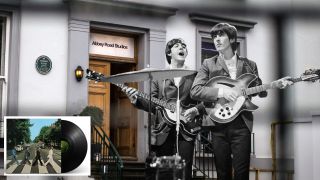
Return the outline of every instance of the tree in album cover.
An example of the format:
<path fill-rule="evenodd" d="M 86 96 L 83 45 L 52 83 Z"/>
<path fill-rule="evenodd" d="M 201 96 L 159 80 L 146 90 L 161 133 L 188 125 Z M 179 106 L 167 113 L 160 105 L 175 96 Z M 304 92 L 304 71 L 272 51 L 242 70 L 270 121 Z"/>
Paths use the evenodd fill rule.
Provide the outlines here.
<path fill-rule="evenodd" d="M 6 174 L 54 174 L 61 173 L 61 119 L 19 119 L 7 119 L 7 133 L 6 148 L 7 152 L 6 159 Z"/>

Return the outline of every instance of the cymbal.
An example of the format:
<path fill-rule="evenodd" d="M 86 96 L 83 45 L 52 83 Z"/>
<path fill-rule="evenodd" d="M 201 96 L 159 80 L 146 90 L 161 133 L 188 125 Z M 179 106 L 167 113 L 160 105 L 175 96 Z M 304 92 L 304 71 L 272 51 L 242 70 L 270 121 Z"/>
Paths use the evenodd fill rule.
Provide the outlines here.
<path fill-rule="evenodd" d="M 146 68 L 138 71 L 135 71 L 129 72 L 113 75 L 105 78 L 105 81 L 113 83 L 120 83 L 133 82 L 137 82 L 146 81 L 152 78 L 152 80 L 160 80 L 169 79 L 175 77 L 180 77 L 190 75 L 195 73 L 197 72 L 193 70 L 179 69 L 165 69 L 161 70 L 152 68 Z"/>

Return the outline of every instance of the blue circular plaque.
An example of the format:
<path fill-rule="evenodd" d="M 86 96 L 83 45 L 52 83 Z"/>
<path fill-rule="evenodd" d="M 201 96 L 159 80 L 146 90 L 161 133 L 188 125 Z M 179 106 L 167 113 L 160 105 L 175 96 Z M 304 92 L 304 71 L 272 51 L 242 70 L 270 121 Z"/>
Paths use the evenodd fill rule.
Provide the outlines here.
<path fill-rule="evenodd" d="M 36 68 L 36 69 L 40 74 L 45 75 L 49 73 L 52 67 L 52 62 L 49 57 L 48 57 L 44 55 L 38 57 L 35 64 Z"/>

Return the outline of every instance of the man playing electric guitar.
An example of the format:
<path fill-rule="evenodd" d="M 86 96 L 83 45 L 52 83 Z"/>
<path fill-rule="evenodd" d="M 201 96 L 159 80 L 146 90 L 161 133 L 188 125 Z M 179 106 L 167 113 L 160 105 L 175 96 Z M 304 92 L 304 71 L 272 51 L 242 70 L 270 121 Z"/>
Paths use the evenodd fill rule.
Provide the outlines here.
<path fill-rule="evenodd" d="M 196 74 L 192 74 L 192 75 L 170 79 L 154 81 L 152 85 L 151 96 L 163 100 L 176 100 L 179 87 L 180 106 L 185 108 L 185 110 L 182 114 L 186 122 L 191 121 L 198 121 L 199 127 L 201 124 L 201 116 L 205 111 L 203 104 L 197 104 L 197 101 L 191 99 L 190 94 L 190 90 Z M 162 126 L 161 132 L 155 135 L 152 141 L 151 151 L 154 151 L 158 157 L 163 156 L 171 156 L 175 154 L 176 136 L 175 126 L 172 126 L 164 121 L 167 121 L 161 113 L 159 113 L 159 106 L 152 105 L 152 111 L 156 116 L 152 132 L 158 131 L 159 126 Z M 184 64 L 186 57 L 188 53 L 185 42 L 181 39 L 172 39 L 167 43 L 165 52 L 166 54 L 167 61 L 170 65 L 170 69 L 187 68 Z M 188 135 L 181 130 L 179 134 L 178 146 L 179 154 L 186 162 L 185 173 L 186 180 L 190 180 L 192 175 L 192 167 L 194 143 L 195 136 L 193 137 Z M 137 96 L 138 92 L 132 88 L 126 88 L 122 90 L 125 91 L 133 104 L 137 107 L 146 111 L 148 111 L 149 102 L 146 100 Z M 163 179 L 166 177 L 162 177 L 158 179 Z"/>
<path fill-rule="evenodd" d="M 219 23 L 212 28 L 210 33 L 216 49 L 220 54 L 205 60 L 196 77 L 191 90 L 191 96 L 196 100 L 202 101 L 205 103 L 215 103 L 217 100 L 222 99 L 228 102 L 232 102 L 236 101 L 238 97 L 244 93 L 241 89 L 233 88 L 231 83 L 226 82 L 226 83 L 221 82 L 212 86 L 207 86 L 211 79 L 217 77 L 222 76 L 222 79 L 228 77 L 233 81 L 242 75 L 249 73 L 258 78 L 250 82 L 250 86 L 257 86 L 262 84 L 258 74 L 258 70 L 255 62 L 251 61 L 246 58 L 240 57 L 236 54 L 237 44 L 237 31 L 235 27 L 226 23 Z M 225 123 L 218 123 L 207 117 L 203 120 L 205 125 L 212 126 L 213 140 L 213 149 L 215 164 L 217 171 L 218 180 L 231 180 L 233 175 L 235 180 L 248 180 L 249 176 L 251 136 L 251 132 L 253 123 L 253 117 L 252 113 L 248 111 L 244 111 L 237 116 L 231 122 Z M 288 80 L 291 77 L 287 77 L 272 83 L 282 88 L 293 83 Z M 221 119 L 231 114 L 229 106 L 225 110 L 217 111 L 217 115 L 221 114 Z M 258 94 L 261 97 L 267 97 L 267 92 L 263 91 Z M 226 88 L 219 88 L 218 85 L 227 86 Z M 232 174 L 232 166 L 234 170 Z M 257 95 L 256 93 L 251 96 Z"/>

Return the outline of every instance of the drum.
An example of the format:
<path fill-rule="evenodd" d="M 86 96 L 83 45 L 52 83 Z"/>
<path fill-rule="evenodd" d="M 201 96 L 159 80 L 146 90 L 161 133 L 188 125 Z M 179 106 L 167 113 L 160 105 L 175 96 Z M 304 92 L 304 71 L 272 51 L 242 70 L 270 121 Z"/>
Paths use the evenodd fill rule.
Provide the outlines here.
<path fill-rule="evenodd" d="M 151 163 L 150 164 L 150 168 L 154 170 L 149 171 L 152 172 L 154 172 L 153 175 L 154 178 L 149 178 L 151 179 L 162 180 L 160 179 L 175 180 L 184 180 L 185 178 L 185 160 L 184 160 L 179 156 L 173 155 L 175 156 L 168 156 L 154 157 Z"/>

